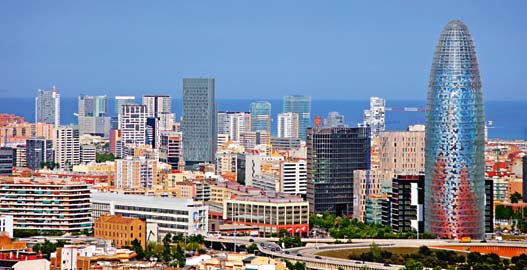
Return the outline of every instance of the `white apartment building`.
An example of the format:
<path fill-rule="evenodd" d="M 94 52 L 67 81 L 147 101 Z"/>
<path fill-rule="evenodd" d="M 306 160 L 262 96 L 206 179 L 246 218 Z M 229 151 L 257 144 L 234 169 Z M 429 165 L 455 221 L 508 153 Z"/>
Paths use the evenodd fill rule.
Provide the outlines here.
<path fill-rule="evenodd" d="M 281 192 L 299 196 L 301 195 L 305 195 L 307 191 L 307 175 L 306 160 L 286 160 L 281 162 L 280 167 L 280 187 L 279 191 Z"/>
<path fill-rule="evenodd" d="M 123 143 L 123 145 L 134 145 L 132 146 L 144 145 L 146 142 L 146 131 L 147 109 L 147 105 L 137 105 L 125 104 L 121 106 L 121 112 L 119 115 L 119 119 L 118 126 L 121 131 L 121 140 Z"/>
<path fill-rule="evenodd" d="M 79 129 L 75 126 L 63 126 L 55 129 L 55 138 L 54 142 L 55 158 L 55 162 L 59 163 L 60 168 L 67 170 L 72 166 L 80 164 L 81 160 L 81 156 L 79 134 Z"/>
<path fill-rule="evenodd" d="M 286 112 L 278 114 L 278 121 L 277 125 L 278 135 L 279 138 L 298 138 L 299 130 L 299 117 L 297 113 L 289 112 Z"/>

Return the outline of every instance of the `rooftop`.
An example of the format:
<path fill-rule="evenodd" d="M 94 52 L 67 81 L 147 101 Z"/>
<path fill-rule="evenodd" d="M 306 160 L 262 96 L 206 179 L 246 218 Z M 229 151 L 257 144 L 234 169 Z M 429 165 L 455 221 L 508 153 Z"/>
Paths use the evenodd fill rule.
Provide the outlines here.
<path fill-rule="evenodd" d="M 105 203 L 109 203 L 112 201 L 119 204 L 123 205 L 136 206 L 149 206 L 155 208 L 159 208 L 170 209 L 199 205 L 196 203 L 191 199 L 171 198 L 163 197 L 157 197 L 141 195 L 129 195 L 113 193 L 107 193 L 95 191 L 92 190 L 92 201 L 97 201 Z"/>

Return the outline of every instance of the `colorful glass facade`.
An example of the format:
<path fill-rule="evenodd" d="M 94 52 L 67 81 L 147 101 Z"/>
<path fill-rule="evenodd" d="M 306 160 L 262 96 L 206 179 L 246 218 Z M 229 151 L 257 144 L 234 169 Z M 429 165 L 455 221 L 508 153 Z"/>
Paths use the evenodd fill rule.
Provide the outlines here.
<path fill-rule="evenodd" d="M 478 239 L 484 236 L 485 226 L 484 220 L 485 212 L 484 145 L 484 117 L 483 98 L 478 63 L 474 43 L 466 25 L 460 21 L 450 21 L 442 32 L 436 47 L 430 77 L 427 102 L 425 159 L 426 172 L 425 185 L 425 230 L 439 237 L 450 238 L 460 238 L 466 236 Z"/>

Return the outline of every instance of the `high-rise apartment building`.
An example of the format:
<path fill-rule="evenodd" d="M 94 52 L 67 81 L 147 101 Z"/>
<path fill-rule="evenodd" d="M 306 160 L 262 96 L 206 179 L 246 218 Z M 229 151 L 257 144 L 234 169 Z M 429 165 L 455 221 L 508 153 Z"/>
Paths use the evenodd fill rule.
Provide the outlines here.
<path fill-rule="evenodd" d="M 277 129 L 278 132 L 277 137 L 282 138 L 298 138 L 299 136 L 299 117 L 297 113 L 289 112 L 285 112 L 287 113 L 282 113 L 278 114 L 278 118 Z"/>
<path fill-rule="evenodd" d="M 290 160 L 285 160 L 280 163 L 280 184 L 279 191 L 285 193 L 293 195 L 306 197 L 307 189 L 307 177 L 306 160 L 298 160 L 288 159 Z"/>
<path fill-rule="evenodd" d="M 306 140 L 307 128 L 311 126 L 311 96 L 292 95 L 294 96 L 284 96 L 283 112 L 292 112 L 298 114 L 299 122 L 299 128 L 298 135 L 302 140 Z"/>
<path fill-rule="evenodd" d="M 183 113 L 182 117 L 183 147 L 183 156 L 185 161 L 189 164 L 194 164 L 202 162 L 214 162 L 214 156 L 216 152 L 217 142 L 217 114 L 215 96 L 215 82 L 213 78 L 188 78 L 183 80 Z"/>
<path fill-rule="evenodd" d="M 70 232 L 86 230 L 91 230 L 92 226 L 91 218 L 90 191 L 86 184 L 63 179 L 6 177 L 0 179 L 0 208 L 3 214 L 14 216 L 14 229 L 20 229 L 44 231 L 55 231 Z"/>
<path fill-rule="evenodd" d="M 51 91 L 46 91 L 39 89 L 38 94 L 35 101 L 35 122 L 40 122 L 52 124 L 57 128 L 60 124 L 60 95 L 54 85 Z"/>
<path fill-rule="evenodd" d="M 117 115 L 119 114 L 121 110 L 121 106 L 124 105 L 128 104 L 131 105 L 135 104 L 135 96 L 115 96 L 115 104 L 114 111 L 115 115 Z"/>
<path fill-rule="evenodd" d="M 160 138 L 160 148 L 161 154 L 160 161 L 164 162 L 172 166 L 174 170 L 180 169 L 179 167 L 182 160 L 183 149 L 182 148 L 182 137 L 181 132 L 162 132 Z"/>
<path fill-rule="evenodd" d="M 426 131 L 425 162 L 426 169 L 425 186 L 425 230 L 439 237 L 456 238 L 467 236 L 477 239 L 484 237 L 485 227 L 484 219 L 485 215 L 484 143 L 484 107 L 479 68 L 474 42 L 468 28 L 463 22 L 456 20 L 448 23 L 441 33 L 435 50 L 429 84 L 426 117 Z"/>
<path fill-rule="evenodd" d="M 146 105 L 147 109 L 147 117 L 157 117 L 161 114 L 170 114 L 171 112 L 171 97 L 167 95 L 144 95 L 142 99 L 143 106 L 144 105 Z"/>
<path fill-rule="evenodd" d="M 153 159 L 147 159 L 144 157 L 136 157 L 128 156 L 127 158 L 116 160 L 116 170 L 115 187 L 121 189 L 126 189 L 151 188 L 154 184 L 158 182 L 158 177 L 159 165 L 157 160 Z"/>
<path fill-rule="evenodd" d="M 239 141 L 242 133 L 251 132 L 251 117 L 250 113 L 246 112 L 218 112 L 217 116 L 218 118 L 217 122 L 218 130 L 218 134 L 227 134 L 230 141 Z"/>
<path fill-rule="evenodd" d="M 267 131 L 268 134 L 270 134 L 271 110 L 271 103 L 267 101 L 260 101 L 251 103 L 250 107 L 251 123 L 251 131 L 255 132 L 260 131 Z"/>
<path fill-rule="evenodd" d="M 119 128 L 121 131 L 121 140 L 124 145 L 131 145 L 135 146 L 144 145 L 146 142 L 146 135 L 147 109 L 146 105 L 134 105 L 126 104 L 121 106 L 121 112 L 119 115 Z"/>
<path fill-rule="evenodd" d="M 385 130 L 385 100 L 381 98 L 377 97 L 370 97 L 370 107 L 368 110 L 364 110 L 364 121 L 361 126 L 370 127 L 371 133 L 371 137 L 378 136 L 380 132 Z"/>
<path fill-rule="evenodd" d="M 340 215 L 348 215 L 353 213 L 353 170 L 368 170 L 370 166 L 370 132 L 369 128 L 309 128 L 306 144 L 307 148 L 307 198 L 309 202 L 311 211 L 318 213 L 322 213 L 326 211 Z"/>
<path fill-rule="evenodd" d="M 53 142 L 52 140 L 48 140 L 42 137 L 29 138 L 31 139 L 26 140 L 26 166 L 33 170 L 37 170 L 41 168 L 41 162 L 54 162 L 54 155 Z"/>
<path fill-rule="evenodd" d="M 79 131 L 78 127 L 74 126 L 63 126 L 55 129 L 55 139 L 54 144 L 55 158 L 55 162 L 59 164 L 60 168 L 67 170 L 74 165 L 80 164 L 81 158 L 80 144 Z"/>

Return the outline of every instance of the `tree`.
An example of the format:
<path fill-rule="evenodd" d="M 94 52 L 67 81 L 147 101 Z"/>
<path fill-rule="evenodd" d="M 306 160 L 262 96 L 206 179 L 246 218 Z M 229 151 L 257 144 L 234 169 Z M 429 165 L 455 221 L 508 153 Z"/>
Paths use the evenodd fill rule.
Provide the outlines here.
<path fill-rule="evenodd" d="M 115 157 L 113 153 L 96 153 L 96 162 L 99 163 L 105 162 L 108 161 L 114 161 L 115 159 Z"/>
<path fill-rule="evenodd" d="M 254 243 L 250 244 L 252 245 L 247 246 L 246 251 L 249 253 L 254 253 L 258 248 L 256 244 Z"/>
<path fill-rule="evenodd" d="M 403 269 L 406 270 L 423 270 L 424 268 L 422 263 L 421 262 L 413 260 L 406 264 L 405 265 Z"/>
<path fill-rule="evenodd" d="M 481 262 L 481 254 L 478 252 L 472 252 L 468 254 L 467 259 L 467 263 L 471 266 L 473 266 Z"/>
<path fill-rule="evenodd" d="M 513 203 L 518 203 L 518 202 L 522 197 L 522 195 L 520 193 L 516 192 L 510 195 L 510 202 Z"/>
<path fill-rule="evenodd" d="M 145 257 L 145 253 L 141 245 L 141 244 L 137 238 L 135 238 L 132 242 L 132 248 L 135 252 L 137 255 L 137 257 L 136 258 L 140 260 L 144 258 Z"/>
<path fill-rule="evenodd" d="M 292 237 L 287 236 L 278 240 L 278 245 L 285 247 L 283 248 L 288 248 L 299 247 L 303 246 L 303 244 L 300 239 L 300 238 L 296 236 Z"/>

